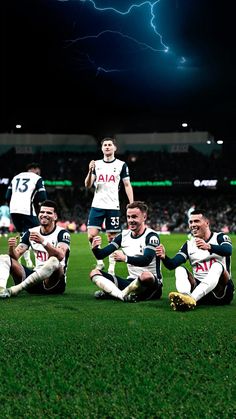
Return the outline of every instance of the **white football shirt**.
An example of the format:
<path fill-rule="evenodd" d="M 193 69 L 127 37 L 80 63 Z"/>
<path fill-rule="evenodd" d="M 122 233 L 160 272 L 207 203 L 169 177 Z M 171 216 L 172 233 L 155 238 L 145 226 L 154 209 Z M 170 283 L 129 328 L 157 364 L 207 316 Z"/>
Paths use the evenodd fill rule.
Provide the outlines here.
<path fill-rule="evenodd" d="M 112 162 L 106 162 L 103 160 L 97 160 L 95 163 L 95 169 L 93 173 L 96 177 L 94 185 L 95 189 L 94 197 L 92 203 L 92 207 L 104 209 L 120 209 L 119 198 L 119 190 L 120 180 L 123 180 L 129 178 L 129 172 L 127 164 L 125 162 L 115 158 Z"/>
<path fill-rule="evenodd" d="M 32 172 L 23 172 L 18 174 L 13 178 L 9 187 L 8 188 L 8 192 L 11 193 L 10 204 L 10 213 L 15 213 L 27 215 L 36 215 L 35 209 L 33 203 L 35 196 L 39 193 L 43 191 L 45 192 L 45 188 L 43 182 L 42 177 Z"/>

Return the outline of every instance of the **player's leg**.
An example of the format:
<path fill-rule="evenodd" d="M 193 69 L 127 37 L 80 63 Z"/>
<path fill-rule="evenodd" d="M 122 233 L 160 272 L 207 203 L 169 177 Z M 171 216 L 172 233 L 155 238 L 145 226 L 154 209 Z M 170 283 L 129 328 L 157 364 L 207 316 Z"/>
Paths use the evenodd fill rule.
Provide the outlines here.
<path fill-rule="evenodd" d="M 26 291 L 31 294 L 52 295 L 59 294 L 63 294 L 65 290 L 66 286 L 66 280 L 64 272 L 62 266 L 58 266 L 60 267 L 54 271 L 51 276 L 42 281 L 35 284 L 27 288 Z"/>
<path fill-rule="evenodd" d="M 115 266 L 116 262 L 114 258 L 114 253 L 113 253 L 111 254 L 110 254 L 108 258 L 109 260 L 108 273 L 112 275 L 115 275 Z M 107 233 L 107 238 L 109 243 L 111 243 L 114 238 L 115 238 L 116 234 L 114 233 Z"/>
<path fill-rule="evenodd" d="M 132 281 L 122 292 L 125 300 L 128 301 L 129 299 L 133 301 L 141 301 L 153 299 L 159 299 L 162 294 L 162 282 L 149 271 L 145 271 L 140 274 L 140 276 Z"/>
<path fill-rule="evenodd" d="M 204 282 L 199 283 L 198 287 L 193 292 L 193 296 L 197 291 L 197 295 L 194 297 L 198 300 L 199 304 L 204 304 L 221 305 L 228 304 L 232 301 L 234 293 L 234 286 L 229 274 L 224 267 L 220 262 L 214 262 L 210 269 L 208 274 L 204 280 Z"/>
<path fill-rule="evenodd" d="M 106 215 L 105 219 L 106 223 L 106 230 L 108 242 L 110 243 L 118 233 L 120 233 L 121 229 L 120 224 L 120 211 L 118 210 L 106 210 Z M 109 264 L 108 271 L 111 275 L 115 275 L 115 265 L 116 263 L 114 258 L 114 254 L 113 253 L 109 255 Z"/>
<path fill-rule="evenodd" d="M 119 299 L 123 301 L 123 296 L 122 292 L 118 287 L 118 283 L 114 283 L 116 282 L 116 278 L 110 274 L 106 274 L 97 269 L 95 269 L 91 271 L 90 276 L 91 281 L 94 283 L 102 290 L 107 294 L 115 298 Z"/>
<path fill-rule="evenodd" d="M 20 231 L 24 231 L 24 232 L 31 228 L 35 227 L 39 225 L 39 221 L 37 217 L 35 216 L 31 216 L 25 215 L 23 219 L 24 225 L 23 230 Z M 31 269 L 35 266 L 34 265 L 31 258 L 31 253 L 29 248 L 23 255 L 27 267 Z"/>
<path fill-rule="evenodd" d="M 90 210 L 88 219 L 87 226 L 88 239 L 90 244 L 92 243 L 94 237 L 98 235 L 101 230 L 105 215 L 104 210 L 95 208 L 92 207 Z M 104 266 L 103 260 L 97 260 L 96 269 L 102 270 L 103 269 L 105 265 Z"/>
<path fill-rule="evenodd" d="M 36 284 L 45 280 L 45 279 L 50 277 L 56 269 L 58 269 L 59 265 L 59 261 L 56 257 L 52 256 L 47 260 L 43 266 L 39 268 L 34 271 L 21 282 L 20 283 L 9 288 L 9 290 L 10 296 L 14 296 L 20 293 L 21 291 L 26 289 Z"/>
<path fill-rule="evenodd" d="M 191 294 L 192 298 L 194 298 L 196 302 L 200 300 L 209 293 L 216 288 L 219 282 L 220 276 L 221 278 L 224 271 L 224 266 L 219 262 L 214 262 L 210 268 L 208 273 L 204 278 L 195 288 Z"/>
<path fill-rule="evenodd" d="M 0 294 L 3 294 L 5 291 L 7 284 L 8 279 L 10 274 L 11 264 L 11 259 L 9 255 L 0 255 Z"/>
<path fill-rule="evenodd" d="M 29 216 L 22 214 L 12 213 L 11 215 L 13 223 L 17 232 L 22 236 L 28 229 L 36 226 L 40 224 L 36 216 Z M 33 263 L 31 259 L 31 255 L 30 250 L 26 250 L 23 256 L 24 259 L 27 267 L 29 268 L 33 268 Z M 19 260 L 20 263 L 22 260 L 22 256 Z"/>
<path fill-rule="evenodd" d="M 191 283 L 190 286 L 190 292 L 187 288 L 187 280 L 186 282 L 183 273 L 182 275 L 183 281 L 186 285 L 181 290 L 181 292 L 174 293 L 170 293 L 169 296 L 173 309 L 177 310 L 180 309 L 182 310 L 194 308 L 199 301 L 209 294 L 213 290 L 221 287 L 226 285 L 227 275 L 223 273 L 225 272 L 223 265 L 219 262 L 214 262 L 209 271 L 207 275 L 197 283 L 192 292 L 191 291 Z M 221 277 L 221 282 L 219 281 Z M 178 272 L 180 273 L 180 269 Z"/>
<path fill-rule="evenodd" d="M 180 310 L 182 311 L 196 307 L 196 301 L 191 295 L 191 291 L 196 287 L 197 283 L 193 276 L 185 267 L 180 266 L 175 269 L 176 289 L 178 290 L 170 293 L 169 294 L 170 304 L 173 310 Z"/>
<path fill-rule="evenodd" d="M 1 286 L 0 294 L 0 298 L 6 298 L 10 297 L 10 293 L 8 289 L 6 288 L 9 275 L 11 275 L 13 279 L 15 284 L 17 284 L 24 280 L 26 276 L 25 271 L 26 268 L 19 263 L 19 262 L 14 259 L 10 258 L 9 255 L 1 255 L 0 258 L 0 288 Z"/>

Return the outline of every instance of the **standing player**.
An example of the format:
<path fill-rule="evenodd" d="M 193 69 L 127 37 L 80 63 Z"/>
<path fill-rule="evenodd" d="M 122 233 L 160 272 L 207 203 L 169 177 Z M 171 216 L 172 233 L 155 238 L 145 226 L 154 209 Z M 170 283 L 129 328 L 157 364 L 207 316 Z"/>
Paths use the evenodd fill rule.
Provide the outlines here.
<path fill-rule="evenodd" d="M 17 174 L 12 180 L 6 192 L 6 199 L 10 204 L 10 211 L 11 217 L 16 229 L 21 235 L 28 229 L 40 225 L 36 214 L 41 202 L 42 202 L 47 198 L 45 189 L 41 175 L 40 165 L 37 163 L 31 163 L 26 167 L 27 171 Z M 27 267 L 32 268 L 33 264 L 30 257 L 30 251 L 24 253 L 24 257 Z"/>
<path fill-rule="evenodd" d="M 95 191 L 89 216 L 87 225 L 88 229 L 88 238 L 91 244 L 93 239 L 100 231 L 104 222 L 109 243 L 120 231 L 120 214 L 119 191 L 120 181 L 122 180 L 124 184 L 126 194 L 130 203 L 133 203 L 133 190 L 130 181 L 128 166 L 125 162 L 115 158 L 115 153 L 117 149 L 115 139 L 111 138 L 104 138 L 101 142 L 102 145 L 103 159 L 94 161 L 93 159 L 89 164 L 89 171 L 85 180 L 85 187 L 90 188 L 94 185 L 95 187 Z M 108 271 L 110 274 L 114 274 L 115 262 L 113 255 L 109 255 L 109 267 Z M 97 269 L 103 269 L 104 267 L 103 261 L 97 259 Z"/>
<path fill-rule="evenodd" d="M 10 224 L 10 212 L 9 207 L 6 202 L 5 204 L 1 205 L 0 208 L 0 236 L 4 235 L 6 237 L 8 236 Z"/>
<path fill-rule="evenodd" d="M 195 308 L 197 304 L 207 304 L 218 305 L 229 304 L 233 298 L 234 286 L 230 274 L 232 247 L 231 241 L 229 237 L 223 233 L 210 232 L 209 221 L 203 210 L 196 210 L 190 213 L 189 226 L 191 231 L 192 237 L 185 242 L 175 257 L 171 259 L 167 256 L 163 245 L 159 245 L 156 250 L 156 255 L 161 258 L 165 266 L 169 269 L 175 269 L 176 285 L 177 292 L 171 292 L 169 296 L 172 308 L 181 311 Z M 192 267 L 193 273 L 191 273 L 184 267 L 179 266 L 187 261 L 188 259 Z"/>
<path fill-rule="evenodd" d="M 15 237 L 8 239 L 9 249 L 9 255 L 0 255 L 0 298 L 5 298 L 18 295 L 23 289 L 32 294 L 62 294 L 66 286 L 66 273 L 70 249 L 70 236 L 68 231 L 63 228 L 56 225 L 57 217 L 57 207 L 55 201 L 47 200 L 42 203 L 39 212 L 39 219 L 40 225 L 32 228 L 25 232 L 18 245 Z M 30 269 L 19 264 L 18 260 L 30 246 L 35 255 L 36 266 L 34 270 Z M 10 274 L 12 275 L 15 285 L 6 290 L 7 281 Z"/>
<path fill-rule="evenodd" d="M 120 277 L 103 272 L 97 269 L 92 270 L 90 274 L 91 280 L 102 290 L 95 293 L 95 298 L 108 298 L 113 297 L 123 301 L 133 302 L 160 298 L 162 294 L 162 278 L 160 266 L 160 259 L 155 256 L 155 248 L 160 243 L 158 234 L 150 228 L 146 227 L 146 223 L 148 207 L 144 202 L 139 201 L 135 201 L 127 206 L 127 220 L 129 228 L 116 236 L 112 242 L 104 248 L 100 250 L 101 239 L 100 235 L 94 238 L 92 244 L 93 251 L 96 257 L 104 258 L 114 252 L 115 261 L 127 263 L 128 273 L 128 278 L 124 279 Z"/>

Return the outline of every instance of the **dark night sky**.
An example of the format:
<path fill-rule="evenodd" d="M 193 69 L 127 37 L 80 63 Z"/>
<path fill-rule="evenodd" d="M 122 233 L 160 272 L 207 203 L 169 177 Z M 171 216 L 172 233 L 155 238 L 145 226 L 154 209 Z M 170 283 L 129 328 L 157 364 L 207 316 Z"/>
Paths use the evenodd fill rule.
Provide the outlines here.
<path fill-rule="evenodd" d="M 209 0 L 162 0 L 158 1 L 94 0 L 70 0 L 66 1 L 46 0 L 9 0 L 2 5 L 2 34 L 1 121 L 0 128 L 2 132 L 11 130 L 19 120 L 26 132 L 70 132 L 77 133 L 170 131 L 179 129 L 183 120 L 189 121 L 192 129 L 207 130 L 224 139 L 234 139 L 235 95 L 235 53 L 234 14 L 226 3 Z"/>

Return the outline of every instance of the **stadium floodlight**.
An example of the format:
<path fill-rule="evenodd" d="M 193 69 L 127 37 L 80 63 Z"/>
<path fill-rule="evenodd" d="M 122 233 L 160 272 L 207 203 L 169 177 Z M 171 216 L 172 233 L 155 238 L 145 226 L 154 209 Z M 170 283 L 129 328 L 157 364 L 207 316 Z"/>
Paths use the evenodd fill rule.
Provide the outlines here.
<path fill-rule="evenodd" d="M 188 124 L 185 122 L 183 122 L 182 125 L 182 127 L 186 128 L 187 126 L 188 128 Z"/>
<path fill-rule="evenodd" d="M 21 129 L 22 127 L 22 125 L 20 124 L 16 124 L 16 129 Z"/>

